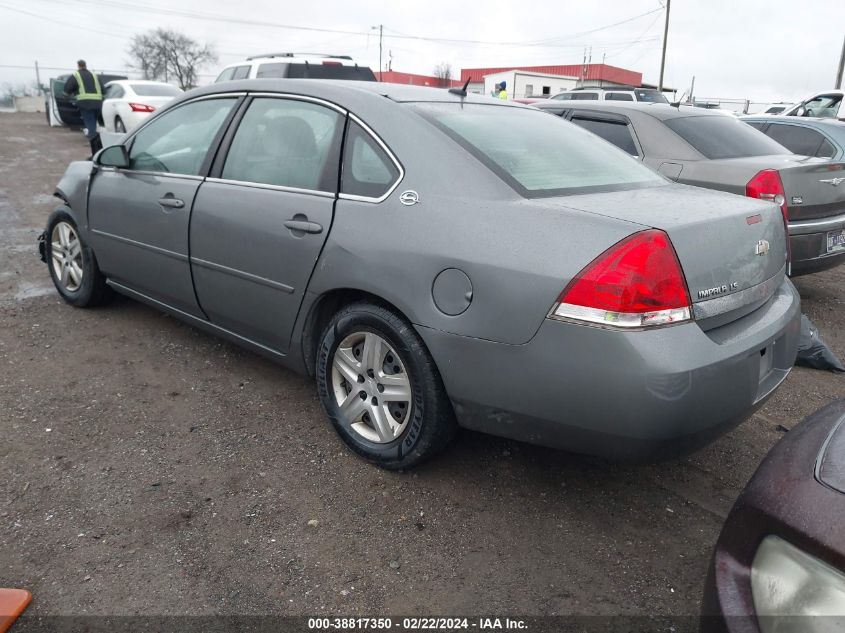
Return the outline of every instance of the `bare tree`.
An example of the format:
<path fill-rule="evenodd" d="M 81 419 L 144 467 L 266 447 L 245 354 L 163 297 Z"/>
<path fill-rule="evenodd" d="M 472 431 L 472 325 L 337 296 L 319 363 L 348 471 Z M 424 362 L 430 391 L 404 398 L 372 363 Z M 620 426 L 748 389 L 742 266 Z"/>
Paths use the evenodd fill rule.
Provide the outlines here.
<path fill-rule="evenodd" d="M 216 62 L 217 57 L 213 49 L 207 45 L 202 45 L 187 36 L 169 29 L 158 28 L 153 31 L 134 36 L 128 50 L 132 58 L 130 66 L 142 72 L 143 78 L 166 81 L 175 80 L 184 91 L 197 86 L 198 72 L 204 64 Z"/>
<path fill-rule="evenodd" d="M 446 62 L 441 62 L 434 67 L 434 77 L 438 79 L 437 84 L 441 87 L 449 87 L 451 83 L 452 73 L 452 65 Z"/>

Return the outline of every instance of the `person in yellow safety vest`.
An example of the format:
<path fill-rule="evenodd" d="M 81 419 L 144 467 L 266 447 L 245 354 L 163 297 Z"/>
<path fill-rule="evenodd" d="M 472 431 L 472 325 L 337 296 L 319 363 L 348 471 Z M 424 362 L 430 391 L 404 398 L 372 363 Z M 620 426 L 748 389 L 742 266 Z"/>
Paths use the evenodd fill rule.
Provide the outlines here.
<path fill-rule="evenodd" d="M 78 68 L 65 83 L 64 92 L 71 96 L 76 96 L 76 104 L 80 112 L 85 128 L 85 132 L 91 147 L 92 156 L 103 147 L 97 129 L 97 122 L 103 119 L 101 114 L 103 97 L 102 89 L 98 78 L 88 70 L 85 60 L 80 60 L 76 63 Z"/>
<path fill-rule="evenodd" d="M 499 85 L 500 89 L 498 93 L 498 98 L 502 100 L 507 100 L 506 82 L 502 81 Z"/>

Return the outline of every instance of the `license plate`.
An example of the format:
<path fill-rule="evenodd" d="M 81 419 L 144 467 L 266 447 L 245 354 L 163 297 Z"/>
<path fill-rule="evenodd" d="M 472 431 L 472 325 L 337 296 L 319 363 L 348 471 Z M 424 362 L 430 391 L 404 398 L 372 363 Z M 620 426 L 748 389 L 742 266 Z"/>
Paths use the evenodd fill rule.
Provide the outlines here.
<path fill-rule="evenodd" d="M 845 250 L 845 229 L 839 229 L 841 230 L 831 231 L 827 233 L 827 251 L 828 253 Z"/>

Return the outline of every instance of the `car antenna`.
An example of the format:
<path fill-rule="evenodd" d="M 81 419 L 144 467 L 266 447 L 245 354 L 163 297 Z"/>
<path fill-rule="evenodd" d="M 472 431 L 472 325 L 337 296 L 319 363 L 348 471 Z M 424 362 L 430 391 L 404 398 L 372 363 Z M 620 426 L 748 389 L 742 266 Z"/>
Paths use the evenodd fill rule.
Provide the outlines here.
<path fill-rule="evenodd" d="M 682 103 L 687 95 L 686 90 L 681 96 L 678 101 L 674 102 L 670 102 L 670 106 L 675 108 L 679 110 Z"/>
<path fill-rule="evenodd" d="M 469 76 L 461 88 L 453 87 L 454 88 L 449 88 L 448 93 L 455 94 L 463 98 L 467 96 L 467 90 L 468 86 L 471 81 L 471 76 Z"/>

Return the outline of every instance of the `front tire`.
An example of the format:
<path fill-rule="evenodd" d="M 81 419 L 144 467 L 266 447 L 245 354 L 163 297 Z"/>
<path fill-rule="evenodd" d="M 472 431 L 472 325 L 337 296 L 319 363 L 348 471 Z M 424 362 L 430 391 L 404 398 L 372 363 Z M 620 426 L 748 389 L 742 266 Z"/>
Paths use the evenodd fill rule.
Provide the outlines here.
<path fill-rule="evenodd" d="M 409 323 L 388 309 L 368 302 L 359 302 L 346 307 L 335 314 L 322 334 L 317 356 L 316 375 L 320 399 L 337 432 L 349 447 L 370 462 L 387 469 L 409 468 L 429 458 L 446 446 L 455 434 L 456 425 L 453 411 L 435 364 L 419 336 Z"/>
<path fill-rule="evenodd" d="M 51 214 L 47 225 L 45 245 L 47 265 L 53 282 L 61 297 L 68 303 L 77 307 L 85 307 L 99 305 L 106 301 L 110 293 L 104 277 L 100 271 L 93 251 L 83 240 L 74 219 L 63 209 L 58 209 Z"/>

